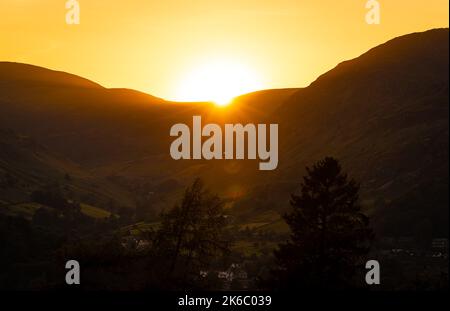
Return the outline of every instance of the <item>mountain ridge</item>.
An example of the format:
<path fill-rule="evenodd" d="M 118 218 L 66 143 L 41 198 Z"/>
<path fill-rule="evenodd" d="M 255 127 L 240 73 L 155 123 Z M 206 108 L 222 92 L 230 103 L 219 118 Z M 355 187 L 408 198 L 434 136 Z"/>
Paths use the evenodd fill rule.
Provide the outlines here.
<path fill-rule="evenodd" d="M 414 223 L 427 218 L 442 229 L 442 220 L 448 213 L 448 193 L 439 188 L 448 181 L 448 28 L 411 34 L 390 40 L 352 60 L 346 61 L 320 76 L 306 88 L 296 89 L 265 90 L 237 97 L 229 107 L 222 109 L 208 103 L 177 103 L 164 101 L 143 93 L 101 88 L 60 88 L 46 84 L 36 89 L 23 84 L 13 87 L 0 83 L 0 125 L 31 136 L 50 149 L 66 157 L 97 175 L 122 180 L 121 185 L 132 184 L 151 193 L 161 184 L 176 185 L 160 198 L 166 207 L 172 204 L 181 187 L 197 176 L 203 177 L 213 190 L 230 199 L 237 217 L 248 221 L 260 214 L 270 214 L 266 221 L 274 222 L 273 213 L 281 213 L 288 208 L 289 194 L 295 191 L 307 166 L 326 156 L 334 156 L 341 161 L 345 170 L 362 184 L 361 200 L 367 213 L 372 214 L 380 225 L 393 218 L 404 233 L 412 234 L 407 222 Z M 280 127 L 280 151 L 279 168 L 273 172 L 259 172 L 253 161 L 173 161 L 169 155 L 169 128 L 176 123 L 191 124 L 193 115 L 201 115 L 205 123 L 278 123 Z M 424 189 L 412 216 L 399 216 L 396 212 L 405 208 L 405 198 L 418 191 L 413 189 Z M 422 207 L 433 192 L 433 206 L 427 209 Z"/>

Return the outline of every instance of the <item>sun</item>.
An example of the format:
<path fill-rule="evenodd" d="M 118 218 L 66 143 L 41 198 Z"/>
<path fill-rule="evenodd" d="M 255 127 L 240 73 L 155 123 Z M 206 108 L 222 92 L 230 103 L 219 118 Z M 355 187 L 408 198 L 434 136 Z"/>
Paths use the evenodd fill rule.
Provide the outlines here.
<path fill-rule="evenodd" d="M 197 66 L 181 79 L 176 95 L 176 101 L 210 101 L 219 106 L 225 106 L 229 104 L 233 98 L 239 95 L 262 89 L 262 84 L 257 74 L 246 66 L 238 62 L 227 60 L 217 60 L 203 63 Z"/>

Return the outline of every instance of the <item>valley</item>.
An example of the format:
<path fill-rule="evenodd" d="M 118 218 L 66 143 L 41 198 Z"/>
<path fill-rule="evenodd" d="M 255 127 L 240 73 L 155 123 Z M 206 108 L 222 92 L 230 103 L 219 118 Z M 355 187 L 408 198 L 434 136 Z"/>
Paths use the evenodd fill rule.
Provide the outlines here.
<path fill-rule="evenodd" d="M 6 228 L 17 228 L 17 235 L 33 232 L 41 239 L 14 248 L 20 258 L 28 258 L 27 250 L 49 241 L 37 256 L 48 265 L 49 250 L 70 254 L 82 250 L 89 259 L 98 245 L 69 244 L 74 248 L 60 249 L 62 239 L 83 239 L 104 243 L 104 252 L 119 261 L 124 259 L 109 244 L 120 245 L 126 240 L 149 242 L 163 221 L 161 217 L 180 202 L 187 187 L 199 176 L 208 188 L 224 200 L 229 236 L 234 238 L 232 260 L 250 268 L 255 261 L 261 269 L 278 242 L 285 240 L 290 232 L 282 217 L 290 208 L 291 194 L 297 193 L 307 167 L 329 155 L 338 159 L 347 173 L 361 185 L 360 202 L 365 214 L 369 216 L 376 235 L 377 251 L 395 249 L 406 238 L 414 241 L 411 245 L 400 249 L 427 249 L 426 255 L 433 240 L 448 237 L 448 29 L 435 29 L 396 38 L 326 72 L 306 88 L 266 90 L 240 96 L 224 109 L 207 102 L 191 103 L 172 102 L 130 89 L 109 89 L 81 77 L 26 64 L 0 62 L 0 214 Z M 249 150 L 239 143 L 235 158 L 226 149 L 227 134 L 212 130 L 226 128 L 226 124 L 257 124 L 262 125 L 278 125 L 275 132 L 271 126 L 266 150 L 260 151 L 256 134 Z M 202 124 L 211 125 L 202 149 L 202 127 L 195 128 L 196 115 Z M 172 132 L 171 128 L 176 124 L 185 126 Z M 246 130 L 242 125 L 240 138 L 242 142 Z M 196 158 L 195 162 L 174 159 Z M 142 264 L 137 254 L 136 265 Z M 261 171 L 259 165 L 268 165 Z"/>

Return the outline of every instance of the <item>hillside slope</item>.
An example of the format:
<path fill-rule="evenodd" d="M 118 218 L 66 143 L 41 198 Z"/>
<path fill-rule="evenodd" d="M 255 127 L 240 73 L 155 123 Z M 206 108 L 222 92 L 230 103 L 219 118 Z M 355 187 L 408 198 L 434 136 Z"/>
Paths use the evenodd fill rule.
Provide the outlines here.
<path fill-rule="evenodd" d="M 223 109 L 208 103 L 171 103 L 133 90 L 107 89 L 72 75 L 57 78 L 67 82 L 62 85 L 47 82 L 55 80 L 46 69 L 0 62 L 0 120 L 2 126 L 31 136 L 51 150 L 71 160 L 98 177 L 114 177 L 120 184 L 152 193 L 163 187 L 166 194 L 161 204 L 169 207 L 177 198 L 181 187 L 197 176 L 203 177 L 213 190 L 233 200 L 234 212 L 242 221 L 250 221 L 258 216 L 262 222 L 276 222 L 277 214 L 288 208 L 289 194 L 297 188 L 306 167 L 326 156 L 334 156 L 342 162 L 344 169 L 362 184 L 361 198 L 367 212 L 373 216 L 378 227 L 387 234 L 415 234 L 414 227 L 425 220 L 430 223 L 436 235 L 448 235 L 448 161 L 448 29 L 436 29 L 396 38 L 371 50 L 357 58 L 341 63 L 304 89 L 269 90 L 238 97 L 229 108 Z M 191 124 L 193 115 L 201 115 L 204 123 L 279 123 L 279 168 L 271 172 L 258 171 L 256 161 L 174 161 L 169 157 L 170 127 L 177 123 Z M 10 66 L 20 66 L 19 74 L 10 78 L 5 72 L 12 70 Z M 32 82 L 18 77 L 30 75 Z"/>
<path fill-rule="evenodd" d="M 134 205 L 131 195 L 119 187 L 104 179 L 94 176 L 69 160 L 59 157 L 29 137 L 17 134 L 10 130 L 0 130 L 0 212 L 12 212 L 16 206 L 25 206 L 32 201 L 32 193 L 35 191 L 57 186 L 61 188 L 66 197 L 79 202 L 94 203 L 108 209 L 112 201 L 116 206 L 129 207 Z"/>

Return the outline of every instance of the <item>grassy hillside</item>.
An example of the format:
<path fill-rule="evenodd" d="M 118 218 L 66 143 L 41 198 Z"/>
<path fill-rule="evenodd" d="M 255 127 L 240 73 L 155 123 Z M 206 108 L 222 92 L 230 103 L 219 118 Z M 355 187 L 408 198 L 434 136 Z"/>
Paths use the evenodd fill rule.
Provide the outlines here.
<path fill-rule="evenodd" d="M 48 157 L 46 152 L 37 158 L 26 151 L 25 161 L 15 162 L 16 157 L 3 152 L 3 170 L 38 184 L 41 176 L 51 180 L 61 180 L 66 173 L 74 176 L 68 187 L 75 193 L 95 195 L 101 203 L 113 199 L 123 205 L 139 205 L 157 211 L 171 206 L 179 198 L 183 188 L 197 176 L 203 177 L 210 188 L 228 199 L 228 207 L 242 224 L 278 223 L 280 214 L 288 208 L 289 194 L 297 189 L 305 168 L 325 156 L 333 156 L 342 161 L 345 170 L 362 185 L 361 200 L 367 212 L 375 218 L 378 228 L 385 228 L 393 218 L 401 230 L 395 234 L 410 234 L 409 227 L 427 218 L 439 234 L 449 224 L 438 220 L 448 218 L 448 191 L 440 186 L 448 183 L 448 29 L 438 29 L 396 38 L 371 50 L 355 59 L 344 62 L 320 77 L 307 88 L 261 91 L 236 98 L 231 106 L 225 109 L 206 103 L 173 103 L 139 92 L 123 89 L 108 89 L 79 77 L 23 64 L 0 63 L 0 125 L 31 137 L 67 162 Z M 201 115 L 204 123 L 279 123 L 279 168 L 272 172 L 257 171 L 257 161 L 174 161 L 169 157 L 170 127 L 177 123 L 191 124 L 193 115 Z M 0 200 L 21 199 L 31 190 L 4 190 Z M 409 197 L 420 192 L 416 205 L 405 204 Z M 401 217 L 399 211 L 411 210 L 412 217 Z M 260 222 L 255 218 L 268 213 L 272 216 Z"/>
<path fill-rule="evenodd" d="M 24 214 L 29 217 L 35 209 L 35 204 L 31 202 L 32 193 L 49 186 L 58 185 L 66 197 L 77 201 L 94 203 L 108 209 L 112 203 L 118 206 L 129 207 L 135 205 L 132 196 L 125 190 L 102 178 L 96 177 L 76 164 L 66 159 L 57 156 L 29 137 L 17 135 L 10 130 L 0 130 L 0 199 L 0 209 L 12 213 Z"/>

